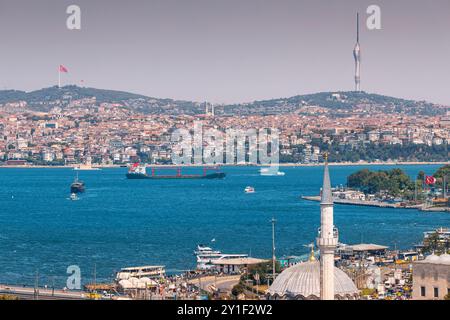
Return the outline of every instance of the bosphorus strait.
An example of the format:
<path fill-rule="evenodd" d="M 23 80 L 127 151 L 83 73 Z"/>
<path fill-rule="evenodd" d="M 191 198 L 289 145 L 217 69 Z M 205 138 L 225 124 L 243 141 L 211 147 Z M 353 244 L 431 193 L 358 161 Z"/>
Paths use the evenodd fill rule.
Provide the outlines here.
<path fill-rule="evenodd" d="M 97 281 L 110 281 L 120 268 L 137 265 L 164 265 L 170 275 L 195 268 L 194 250 L 199 243 L 208 243 L 215 238 L 214 247 L 227 252 L 244 253 L 269 259 L 272 251 L 270 218 L 277 218 L 276 243 L 278 256 L 307 254 L 309 250 L 304 246 L 314 241 L 320 219 L 318 212 L 319 204 L 302 200 L 301 195 L 318 195 L 322 181 L 322 167 L 283 167 L 286 176 L 261 176 L 256 167 L 223 167 L 227 177 L 223 180 L 129 180 L 125 178 L 126 168 L 79 172 L 79 177 L 86 183 L 86 191 L 78 201 L 70 201 L 69 187 L 76 174 L 72 169 L 28 169 L 10 168 L 0 169 L 0 197 L 2 205 L 0 212 L 0 283 L 33 285 L 38 271 L 41 284 L 64 286 L 67 278 L 66 270 L 69 265 L 80 265 L 83 285 L 92 281 L 95 266 Z M 420 211 L 335 205 L 335 223 L 342 235 L 340 241 L 347 244 L 372 243 L 406 249 L 421 241 L 423 232 L 450 224 L 449 213 L 425 213 Z M 347 176 L 359 169 L 351 166 L 333 166 L 330 171 L 333 186 L 345 184 Z M 413 177 L 421 170 L 433 174 L 440 165 L 403 165 L 397 166 Z M 257 191 L 251 195 L 243 192 L 249 184 Z M 371 169 L 390 169 L 394 166 L 370 166 Z"/>

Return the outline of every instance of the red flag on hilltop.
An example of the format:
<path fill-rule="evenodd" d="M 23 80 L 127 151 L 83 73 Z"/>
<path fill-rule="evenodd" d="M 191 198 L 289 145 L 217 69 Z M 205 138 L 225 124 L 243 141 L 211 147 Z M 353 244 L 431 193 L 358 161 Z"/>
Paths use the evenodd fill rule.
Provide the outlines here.
<path fill-rule="evenodd" d="M 432 185 L 436 183 L 436 178 L 435 178 L 432 176 L 426 176 L 425 181 L 426 184 L 428 185 Z"/>
<path fill-rule="evenodd" d="M 61 65 L 59 67 L 59 71 L 64 73 L 68 73 L 68 70 L 65 66 Z"/>

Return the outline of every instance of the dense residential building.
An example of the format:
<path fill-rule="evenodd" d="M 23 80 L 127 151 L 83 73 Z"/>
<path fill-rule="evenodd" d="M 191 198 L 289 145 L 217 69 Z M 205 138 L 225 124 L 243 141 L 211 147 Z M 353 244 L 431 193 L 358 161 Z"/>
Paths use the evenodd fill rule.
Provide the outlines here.
<path fill-rule="evenodd" d="M 193 130 L 194 121 L 201 121 L 204 129 L 212 128 L 222 132 L 230 128 L 241 130 L 275 128 L 279 130 L 280 152 L 280 161 L 294 163 L 317 163 L 323 161 L 321 153 L 328 150 L 331 162 L 387 161 L 446 161 L 448 157 L 448 143 L 450 139 L 450 130 L 448 126 L 448 113 L 441 111 L 449 108 L 442 106 L 435 107 L 437 111 L 419 116 L 408 111 L 407 107 L 401 105 L 394 108 L 376 103 L 355 103 L 351 109 L 323 107 L 304 102 L 296 106 L 284 101 L 278 113 L 266 112 L 271 108 L 265 105 L 264 113 L 253 104 L 236 109 L 232 106 L 216 106 L 214 112 L 200 113 L 184 112 L 176 107 L 168 113 L 169 105 L 163 108 L 158 104 L 158 113 L 141 112 L 141 99 L 113 103 L 99 102 L 95 97 L 74 99 L 67 93 L 61 100 L 34 102 L 32 106 L 23 101 L 0 104 L 0 160 L 20 159 L 37 164 L 67 165 L 84 162 L 89 155 L 95 165 L 121 164 L 139 160 L 151 163 L 170 163 L 175 141 L 171 141 L 171 133 L 177 129 Z M 335 101 L 341 103 L 353 101 L 345 93 L 334 93 L 327 95 L 324 104 Z M 244 114 L 240 111 L 230 115 L 228 110 L 240 110 L 253 107 L 251 114 Z M 193 107 L 205 110 L 201 103 Z M 36 111 L 36 104 L 45 110 Z"/>

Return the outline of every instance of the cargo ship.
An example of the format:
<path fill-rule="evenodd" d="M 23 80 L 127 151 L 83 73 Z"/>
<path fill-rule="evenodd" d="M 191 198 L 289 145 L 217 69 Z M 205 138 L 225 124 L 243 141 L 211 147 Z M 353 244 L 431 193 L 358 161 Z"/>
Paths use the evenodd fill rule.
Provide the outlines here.
<path fill-rule="evenodd" d="M 203 167 L 203 174 L 182 174 L 180 167 L 170 169 L 176 170 L 176 174 L 172 175 L 156 175 L 156 169 L 152 167 L 151 175 L 147 174 L 145 165 L 143 165 L 136 163 L 130 167 L 126 176 L 129 179 L 191 179 L 221 179 L 225 178 L 226 174 L 220 171 L 219 167 Z M 163 168 L 166 170 L 168 168 Z"/>

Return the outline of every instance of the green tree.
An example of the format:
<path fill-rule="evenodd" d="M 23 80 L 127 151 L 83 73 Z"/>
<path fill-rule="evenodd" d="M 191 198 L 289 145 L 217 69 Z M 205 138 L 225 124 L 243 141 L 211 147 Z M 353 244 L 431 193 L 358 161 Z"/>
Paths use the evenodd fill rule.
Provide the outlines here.
<path fill-rule="evenodd" d="M 349 176 L 347 182 L 348 187 L 357 189 L 367 194 L 375 194 L 383 192 L 387 192 L 391 196 L 407 196 L 411 197 L 414 190 L 414 182 L 400 169 L 394 169 L 390 171 L 383 171 L 373 172 L 367 169 L 363 169 Z"/>
<path fill-rule="evenodd" d="M 245 278 L 253 280 L 255 284 L 256 282 L 256 274 L 260 275 L 259 276 L 259 283 L 262 284 L 266 284 L 268 283 L 268 279 L 272 277 L 273 270 L 272 261 L 268 261 L 262 263 L 250 266 L 249 265 L 248 271 L 246 275 L 244 275 Z M 275 266 L 275 272 L 278 273 L 281 271 L 281 266 L 278 261 L 276 261 Z"/>
<path fill-rule="evenodd" d="M 450 165 L 445 165 L 437 170 L 434 174 L 433 176 L 435 177 L 437 181 L 436 186 L 441 187 L 443 188 L 444 180 L 445 177 L 446 181 L 447 189 L 450 182 Z"/>
<path fill-rule="evenodd" d="M 239 283 L 233 287 L 231 292 L 233 296 L 237 297 L 238 296 L 243 293 L 244 293 L 245 288 L 244 287 L 242 283 Z"/>
<path fill-rule="evenodd" d="M 439 233 L 437 232 L 433 232 L 435 233 L 430 234 L 426 240 L 424 242 L 423 252 L 426 253 L 435 253 L 437 254 L 444 253 L 445 249 L 443 248 L 448 247 L 448 244 L 447 244 L 443 246 L 442 245 L 439 238 Z"/>
<path fill-rule="evenodd" d="M 421 182 L 425 181 L 425 175 L 426 175 L 424 171 L 421 171 L 418 173 L 417 180 L 423 181 Z"/>

